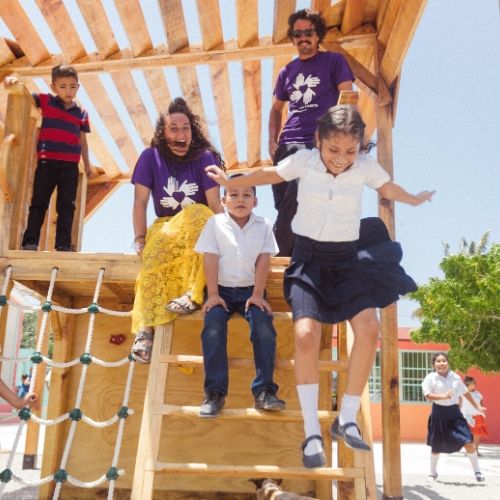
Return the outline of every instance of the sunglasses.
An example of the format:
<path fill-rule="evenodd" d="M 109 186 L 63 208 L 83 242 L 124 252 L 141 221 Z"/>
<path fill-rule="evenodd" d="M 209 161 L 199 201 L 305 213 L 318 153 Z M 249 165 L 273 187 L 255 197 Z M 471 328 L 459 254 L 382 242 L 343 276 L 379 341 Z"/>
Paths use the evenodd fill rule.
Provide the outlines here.
<path fill-rule="evenodd" d="M 291 33 L 293 38 L 299 38 L 302 36 L 310 37 L 314 35 L 316 32 L 316 30 L 311 28 L 310 29 L 300 30 L 293 30 Z"/>

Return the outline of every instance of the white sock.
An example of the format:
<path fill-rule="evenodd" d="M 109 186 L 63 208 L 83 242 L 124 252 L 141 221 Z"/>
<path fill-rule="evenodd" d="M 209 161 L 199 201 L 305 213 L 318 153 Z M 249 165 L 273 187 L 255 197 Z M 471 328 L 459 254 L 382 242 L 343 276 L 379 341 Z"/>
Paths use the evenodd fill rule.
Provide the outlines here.
<path fill-rule="evenodd" d="M 472 465 L 475 474 L 476 473 L 480 472 L 479 464 L 477 454 L 476 452 L 472 453 L 467 453 L 467 457 L 468 457 Z"/>
<path fill-rule="evenodd" d="M 357 412 L 358 412 L 360 406 L 361 396 L 354 395 L 344 394 L 341 404 L 341 408 L 338 417 L 340 425 L 344 425 L 347 423 L 353 422 L 356 423 Z M 349 427 L 346 432 L 348 434 L 356 437 L 361 438 L 360 434 L 355 427 Z"/>
<path fill-rule="evenodd" d="M 430 474 L 433 475 L 437 475 L 437 465 L 440 454 L 431 454 L 430 469 Z"/>
<path fill-rule="evenodd" d="M 304 422 L 304 430 L 306 438 L 312 435 L 321 435 L 321 430 L 318 415 L 318 406 L 319 384 L 302 384 L 296 386 Z M 309 442 L 304 450 L 305 455 L 312 455 L 323 452 L 323 449 L 320 440 L 315 439 Z"/>

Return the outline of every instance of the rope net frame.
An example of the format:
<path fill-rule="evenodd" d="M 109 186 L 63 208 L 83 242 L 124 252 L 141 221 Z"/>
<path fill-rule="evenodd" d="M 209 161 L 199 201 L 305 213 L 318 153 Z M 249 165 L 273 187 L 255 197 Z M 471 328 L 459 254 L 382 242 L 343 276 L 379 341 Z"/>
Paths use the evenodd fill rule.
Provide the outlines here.
<path fill-rule="evenodd" d="M 12 266 L 8 265 L 5 271 L 3 282 L 0 292 L 0 311 L 6 306 L 33 311 L 42 311 L 42 316 L 37 336 L 36 351 L 30 358 L 17 358 L 0 357 L 0 361 L 18 362 L 26 359 L 30 359 L 33 364 L 29 392 L 33 392 L 38 368 L 43 361 L 48 367 L 68 368 L 81 364 L 82 366 L 75 402 L 72 410 L 53 419 L 43 419 L 32 413 L 29 407 L 22 408 L 18 413 L 20 419 L 14 442 L 5 467 L 0 473 L 0 498 L 7 483 L 12 479 L 27 486 L 38 486 L 55 481 L 53 500 L 58 500 L 63 483 L 67 481 L 74 486 L 89 489 L 94 488 L 108 481 L 108 500 L 113 498 L 116 480 L 125 474 L 125 470 L 117 468 L 123 439 L 126 418 L 135 412 L 127 406 L 129 399 L 134 372 L 135 362 L 130 355 L 120 360 L 112 362 L 100 359 L 91 354 L 96 314 L 101 313 L 113 316 L 131 316 L 131 311 L 115 311 L 98 306 L 99 295 L 105 272 L 104 267 L 99 270 L 91 304 L 85 308 L 74 309 L 62 307 L 52 303 L 52 297 L 59 268 L 53 267 L 45 302 L 39 306 L 29 306 L 17 304 L 7 298 L 6 294 L 12 274 Z M 71 423 L 58 470 L 47 476 L 36 481 L 26 481 L 12 471 L 12 464 L 24 427 L 30 419 L 40 425 L 50 426 L 60 424 L 69 419 Z M 102 428 L 110 426 L 118 422 L 118 426 L 113 455 L 109 469 L 94 481 L 81 481 L 66 470 L 78 422 L 82 421 L 95 428 Z M 121 407 L 113 417 L 105 421 L 97 421 L 82 412 L 80 407 L 83 396 L 88 369 L 92 363 L 107 368 L 114 368 L 129 364 Z M 41 352 L 47 333 L 47 326 L 51 310 L 68 314 L 90 314 L 84 353 L 79 357 L 67 362 L 55 362 Z"/>

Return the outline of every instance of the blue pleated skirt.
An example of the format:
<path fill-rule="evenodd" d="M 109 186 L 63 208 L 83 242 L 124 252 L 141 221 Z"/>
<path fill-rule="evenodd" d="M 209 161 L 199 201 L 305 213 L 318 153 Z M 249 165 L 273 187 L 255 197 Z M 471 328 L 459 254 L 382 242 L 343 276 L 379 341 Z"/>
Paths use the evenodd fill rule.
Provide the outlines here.
<path fill-rule="evenodd" d="M 459 451 L 465 444 L 473 441 L 473 437 L 465 419 L 462 414 L 458 405 L 444 406 L 433 404 L 431 413 L 428 420 L 428 428 L 427 445 L 431 447 L 433 453 L 453 453 Z"/>
<path fill-rule="evenodd" d="M 383 222 L 377 218 L 373 218 L 363 232 L 363 240 L 348 242 L 319 242 L 303 236 L 297 236 L 290 266 L 285 270 L 284 295 L 292 310 L 294 320 L 304 317 L 312 318 L 323 323 L 338 323 L 351 318 L 363 310 L 369 308 L 383 308 L 398 300 L 403 295 L 417 289 L 415 282 L 400 265 L 402 250 L 400 244 L 391 240 Z"/>

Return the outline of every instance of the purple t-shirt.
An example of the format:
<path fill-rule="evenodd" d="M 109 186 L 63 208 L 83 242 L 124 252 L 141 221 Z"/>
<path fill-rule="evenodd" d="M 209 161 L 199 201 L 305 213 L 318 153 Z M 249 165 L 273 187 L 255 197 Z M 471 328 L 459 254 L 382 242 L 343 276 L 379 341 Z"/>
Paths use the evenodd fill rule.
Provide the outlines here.
<path fill-rule="evenodd" d="M 314 56 L 305 60 L 295 59 L 281 69 L 275 87 L 274 96 L 281 101 L 289 101 L 289 107 L 287 119 L 279 139 L 279 144 L 287 144 L 298 143 L 302 144 L 313 143 L 318 119 L 331 107 L 337 104 L 339 93 L 337 85 L 346 81 L 353 81 L 354 76 L 344 56 L 338 53 L 330 52 L 319 52 Z"/>
<path fill-rule="evenodd" d="M 186 163 L 180 163 L 173 167 L 166 162 L 156 148 L 148 148 L 141 153 L 134 170 L 131 181 L 134 184 L 140 184 L 150 189 L 154 203 L 155 212 L 158 217 L 175 215 L 185 207 L 193 203 L 201 203 L 207 205 L 206 191 L 218 184 L 205 174 L 205 167 L 211 165 L 218 165 L 214 156 L 209 150 L 202 153 L 199 158 Z"/>

